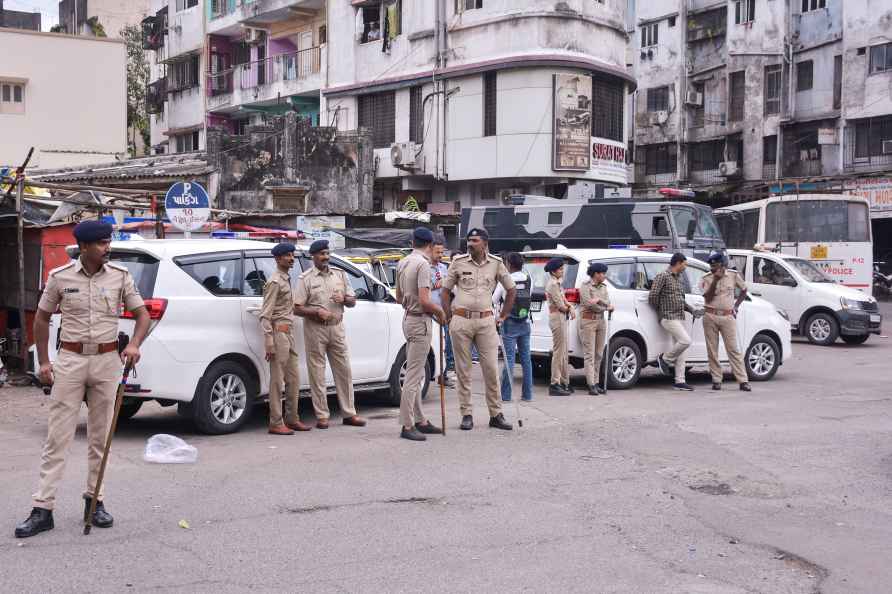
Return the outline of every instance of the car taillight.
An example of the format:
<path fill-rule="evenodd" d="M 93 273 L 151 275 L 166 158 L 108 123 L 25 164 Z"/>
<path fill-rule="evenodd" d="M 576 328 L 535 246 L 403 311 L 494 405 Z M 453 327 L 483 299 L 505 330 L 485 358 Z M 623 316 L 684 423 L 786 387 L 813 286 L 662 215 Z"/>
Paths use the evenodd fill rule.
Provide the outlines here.
<path fill-rule="evenodd" d="M 149 314 L 150 320 L 160 320 L 166 310 L 167 304 L 168 303 L 167 299 L 155 298 L 143 300 Z M 122 308 L 123 312 L 120 317 L 124 319 L 133 319 L 134 317 L 133 313 Z"/>
<path fill-rule="evenodd" d="M 578 289 L 574 288 L 570 288 L 568 289 L 564 289 L 564 295 L 568 302 L 578 304 L 580 301 L 580 293 Z"/>

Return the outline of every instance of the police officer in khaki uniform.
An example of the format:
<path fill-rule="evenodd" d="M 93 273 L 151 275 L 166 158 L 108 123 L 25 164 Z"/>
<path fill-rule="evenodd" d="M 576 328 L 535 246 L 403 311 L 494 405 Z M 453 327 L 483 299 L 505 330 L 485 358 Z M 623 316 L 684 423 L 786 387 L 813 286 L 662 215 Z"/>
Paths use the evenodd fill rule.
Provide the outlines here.
<path fill-rule="evenodd" d="M 453 345 L 459 396 L 462 417 L 461 430 L 469 430 L 473 428 L 471 397 L 471 346 L 475 344 L 479 354 L 490 418 L 490 427 L 511 431 L 512 425 L 506 421 L 501 411 L 500 390 L 498 368 L 499 335 L 493 318 L 492 297 L 496 284 L 500 282 L 507 292 L 499 317 L 501 323 L 510 315 L 516 295 L 515 284 L 501 259 L 488 253 L 488 234 L 484 229 L 475 228 L 470 230 L 467 236 L 468 253 L 453 258 L 443 285 L 442 300 Z M 451 291 L 455 293 L 454 300 Z"/>
<path fill-rule="evenodd" d="M 400 261 L 397 268 L 396 299 L 404 307 L 403 332 L 406 342 L 407 368 L 402 390 L 400 407 L 401 437 L 413 441 L 426 441 L 425 434 L 439 434 L 443 431 L 431 423 L 424 416 L 421 405 L 421 392 L 427 356 L 430 349 L 432 334 L 431 316 L 435 317 L 440 325 L 445 323 L 445 315 L 441 307 L 433 301 L 431 290 L 431 260 L 434 239 L 432 231 L 420 226 L 413 231 L 413 252 Z"/>
<path fill-rule="evenodd" d="M 34 326 L 34 334 L 38 352 L 40 380 L 46 385 L 52 385 L 47 438 L 43 449 L 39 485 L 33 497 L 33 508 L 29 518 L 15 528 L 15 537 L 29 537 L 54 527 L 53 511 L 58 484 L 62 477 L 68 448 L 75 434 L 81 403 L 86 399 L 88 406 L 87 430 L 89 471 L 85 493 L 85 517 L 90 507 L 108 432 L 112 421 L 117 388 L 121 380 L 123 360 L 135 365 L 140 359 L 139 348 L 149 327 L 149 316 L 127 267 L 109 263 L 112 226 L 98 221 L 86 221 L 77 225 L 73 231 L 81 253 L 77 259 L 51 272 L 39 303 Z M 134 334 L 122 353 L 118 354 L 118 321 L 122 302 L 135 316 Z M 48 361 L 49 319 L 57 309 L 61 311 L 61 347 L 54 365 Z M 111 527 L 114 520 L 104 506 L 100 492 L 92 522 L 93 527 Z"/>
<path fill-rule="evenodd" d="M 599 386 L 600 367 L 603 357 L 607 328 L 607 324 L 604 318 L 604 313 L 613 311 L 614 307 L 609 300 L 608 289 L 605 279 L 608 268 L 606 264 L 596 262 L 589 265 L 586 273 L 590 278 L 580 286 L 580 320 L 578 324 L 579 335 L 583 347 L 585 372 L 590 395 L 604 394 L 605 390 Z"/>
<path fill-rule="evenodd" d="M 726 257 L 721 252 L 713 252 L 708 258 L 712 273 L 707 274 L 701 279 L 700 286 L 705 302 L 705 311 L 703 325 L 713 390 L 722 390 L 723 373 L 719 358 L 719 335 L 723 340 L 730 364 L 741 391 L 751 391 L 742 354 L 738 346 L 736 318 L 737 312 L 747 293 L 746 284 L 736 271 L 728 269 Z M 735 289 L 740 291 L 735 301 Z"/>
<path fill-rule="evenodd" d="M 575 312 L 563 293 L 562 282 L 565 269 L 565 264 L 563 258 L 553 258 L 545 264 L 545 271 L 548 275 L 545 292 L 549 310 L 549 324 L 553 340 L 551 367 L 551 383 L 549 389 L 549 396 L 566 396 L 574 392 L 569 383 L 569 370 L 568 333 L 569 319 L 575 319 Z"/>
<path fill-rule="evenodd" d="M 295 313 L 303 318 L 304 339 L 308 373 L 314 407 L 317 419 L 316 428 L 328 429 L 330 414 L 327 401 L 325 378 L 326 357 L 333 372 L 339 405 L 344 416 L 342 424 L 361 427 L 367 422 L 356 414 L 354 402 L 354 393 L 347 341 L 343 322 L 344 308 L 353 308 L 356 303 L 355 293 L 344 271 L 329 266 L 330 256 L 328 240 L 317 240 L 312 243 L 309 249 L 315 267 L 300 274 L 294 297 Z"/>
<path fill-rule="evenodd" d="M 294 305 L 289 271 L 293 268 L 295 247 L 288 243 L 279 243 L 270 250 L 276 261 L 277 269 L 264 287 L 263 303 L 260 315 L 260 322 L 264 334 L 266 358 L 270 366 L 269 417 L 269 433 L 277 435 L 290 435 L 297 431 L 309 431 L 311 427 L 302 423 L 299 418 L 298 406 L 299 384 L 298 356 L 294 342 L 293 327 L 293 313 Z M 285 409 L 283 419 L 283 387 L 286 391 Z"/>

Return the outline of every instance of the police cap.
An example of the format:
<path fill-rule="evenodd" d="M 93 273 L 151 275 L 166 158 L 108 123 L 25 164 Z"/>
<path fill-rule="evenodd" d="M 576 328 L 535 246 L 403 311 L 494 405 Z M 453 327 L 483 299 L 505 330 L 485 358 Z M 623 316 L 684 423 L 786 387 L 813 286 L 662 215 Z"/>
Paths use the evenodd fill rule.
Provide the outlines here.
<path fill-rule="evenodd" d="M 425 227 L 416 227 L 413 232 L 413 240 L 424 244 L 428 244 L 434 242 L 434 236 L 431 230 Z"/>
<path fill-rule="evenodd" d="M 278 257 L 295 251 L 295 245 L 288 243 L 279 243 L 271 249 L 271 253 L 274 257 Z"/>
<path fill-rule="evenodd" d="M 89 220 L 78 223 L 73 230 L 73 235 L 78 242 L 89 243 L 109 239 L 111 238 L 113 231 L 113 225 L 95 220 Z"/>
<path fill-rule="evenodd" d="M 485 241 L 489 240 L 488 232 L 484 229 L 478 228 L 472 228 L 467 235 L 467 239 L 474 237 L 478 237 Z"/>
<path fill-rule="evenodd" d="M 546 272 L 550 273 L 555 271 L 559 269 L 565 265 L 564 259 L 558 258 L 551 258 L 546 264 L 544 268 Z"/>
<path fill-rule="evenodd" d="M 590 276 L 594 275 L 596 273 L 605 273 L 608 271 L 608 267 L 605 263 L 597 262 L 589 265 L 587 269 L 587 275 Z"/>
<path fill-rule="evenodd" d="M 716 262 L 722 265 L 726 265 L 726 260 L 724 254 L 718 251 L 714 251 L 710 253 L 707 259 L 707 263 L 711 264 Z"/>
<path fill-rule="evenodd" d="M 315 254 L 324 250 L 329 250 L 329 241 L 324 239 L 320 239 L 313 242 L 312 243 L 309 248 L 309 254 Z"/>

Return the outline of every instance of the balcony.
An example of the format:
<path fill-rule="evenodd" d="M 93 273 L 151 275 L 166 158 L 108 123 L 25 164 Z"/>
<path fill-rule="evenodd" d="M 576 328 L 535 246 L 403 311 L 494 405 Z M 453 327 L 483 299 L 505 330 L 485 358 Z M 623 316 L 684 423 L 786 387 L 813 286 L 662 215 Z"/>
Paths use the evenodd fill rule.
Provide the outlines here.
<path fill-rule="evenodd" d="M 149 16 L 142 20 L 141 25 L 143 37 L 142 47 L 146 50 L 160 50 L 164 45 L 164 38 L 167 34 L 168 22 L 168 8 L 164 7 L 153 16 Z"/>
<path fill-rule="evenodd" d="M 243 29 L 242 25 L 260 28 L 265 28 L 274 23 L 291 20 L 297 17 L 312 17 L 319 11 L 324 10 L 324 0 L 211 0 L 211 18 L 208 24 L 208 33 L 231 36 L 241 33 Z"/>
<path fill-rule="evenodd" d="M 161 78 L 148 85 L 146 91 L 146 105 L 147 113 L 152 114 L 157 114 L 163 111 L 164 102 L 167 100 L 167 78 Z"/>
<path fill-rule="evenodd" d="M 230 69 L 217 73 L 207 74 L 209 91 L 208 104 L 209 111 L 225 112 L 236 110 L 240 105 L 261 103 L 273 101 L 290 96 L 320 90 L 323 82 L 323 65 L 325 61 L 325 47 L 317 46 L 305 50 L 273 56 L 266 59 L 237 65 Z"/>

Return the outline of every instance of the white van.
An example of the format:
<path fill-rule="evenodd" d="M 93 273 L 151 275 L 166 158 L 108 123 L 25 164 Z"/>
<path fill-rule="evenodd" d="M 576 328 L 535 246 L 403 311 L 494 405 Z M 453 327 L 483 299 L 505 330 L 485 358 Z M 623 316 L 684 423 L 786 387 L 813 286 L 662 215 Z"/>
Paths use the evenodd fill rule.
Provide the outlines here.
<path fill-rule="evenodd" d="M 150 332 L 141 349 L 141 360 L 128 383 L 121 418 L 134 416 L 144 401 L 153 399 L 166 406 L 177 404 L 179 412 L 192 418 L 200 431 L 212 434 L 233 433 L 246 423 L 256 402 L 268 395 L 270 376 L 259 319 L 264 283 L 276 269 L 270 243 L 248 240 L 218 239 L 168 239 L 137 241 L 116 241 L 111 244 L 111 261 L 128 267 L 147 305 L 151 320 Z M 329 265 L 345 270 L 357 296 L 357 305 L 344 315 L 355 391 L 387 391 L 390 402 L 398 406 L 405 372 L 405 342 L 402 331 L 403 311 L 384 284 L 333 254 Z M 299 356 L 302 394 L 309 392 L 302 322 L 297 317 L 295 335 Z M 291 283 L 313 263 L 302 247 L 298 246 Z M 437 347 L 432 343 L 423 389 L 425 395 L 431 380 L 435 376 Z M 51 359 L 55 359 L 60 317 L 57 313 L 51 320 Z M 119 329 L 130 336 L 133 329 L 132 315 L 124 313 Z M 326 382 L 331 393 L 334 383 L 330 369 L 326 367 Z M 68 249 L 73 257 L 77 247 Z"/>
<path fill-rule="evenodd" d="M 566 269 L 563 284 L 565 294 L 571 303 L 579 303 L 579 288 L 587 279 L 585 273 L 590 263 L 601 262 L 609 266 L 607 277 L 611 302 L 615 305 L 609 329 L 608 370 L 608 385 L 616 389 L 630 388 L 635 385 L 644 366 L 656 366 L 657 356 L 670 348 L 672 340 L 659 323 L 656 310 L 648 302 L 650 284 L 657 274 L 667 269 L 671 255 L 637 250 L 608 249 L 592 250 L 555 250 L 524 252 L 525 268 L 533 278 L 532 330 L 531 347 L 534 363 L 539 373 L 547 374 L 552 350 L 552 338 L 548 323 L 547 304 L 543 304 L 546 276 L 544 265 L 552 257 L 564 258 Z M 770 303 L 758 297 L 749 297 L 741 306 L 738 318 L 739 337 L 749 378 L 754 381 L 770 380 L 781 365 L 791 354 L 791 333 L 789 321 Z M 689 258 L 685 278 L 687 289 L 686 301 L 696 309 L 703 308 L 704 302 L 698 283 L 709 270 L 708 264 Z M 689 366 L 708 363 L 702 319 L 695 320 L 688 314 L 685 322 L 691 330 L 692 343 L 687 356 Z M 569 336 L 570 363 L 575 368 L 583 367 L 583 350 L 577 331 L 578 315 L 575 323 L 571 321 Z M 723 363 L 728 361 L 724 346 L 720 341 L 720 357 Z"/>
<path fill-rule="evenodd" d="M 732 249 L 728 251 L 730 263 L 744 277 L 751 293 L 765 298 L 788 315 L 793 329 L 817 345 L 831 345 L 839 338 L 849 344 L 860 344 L 865 342 L 871 334 L 880 334 L 882 319 L 876 299 L 856 289 L 838 283 L 828 277 L 811 261 L 796 256 L 773 252 Z"/>

